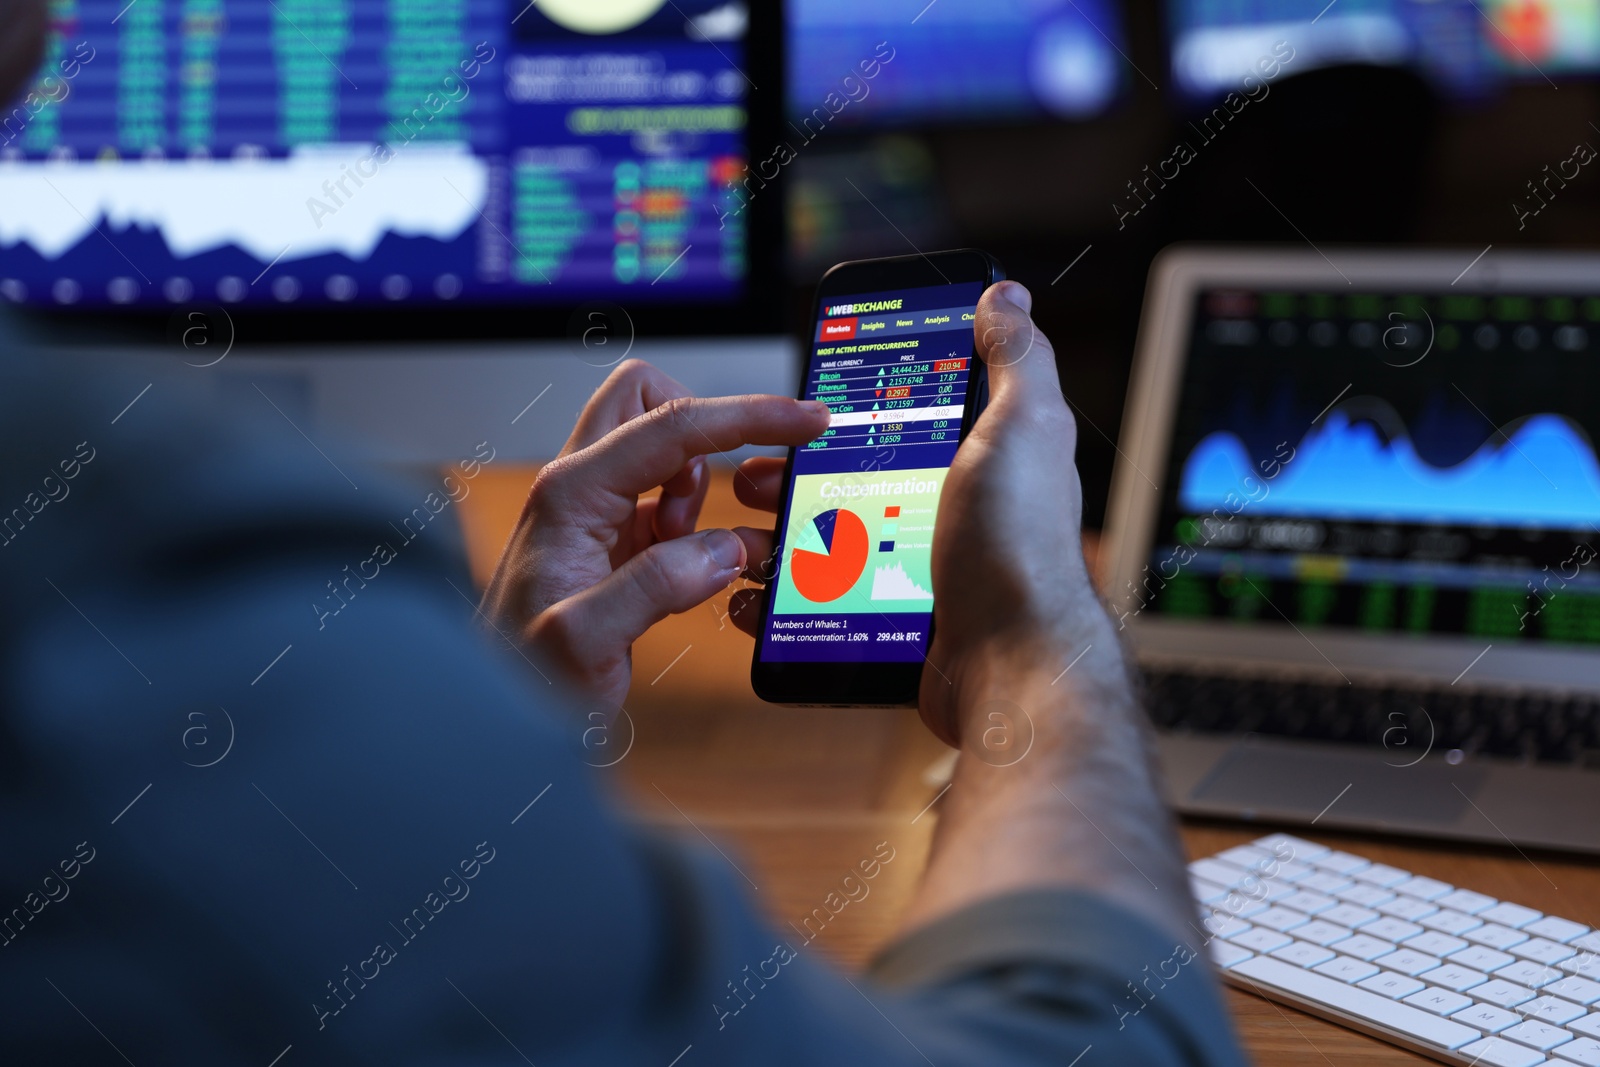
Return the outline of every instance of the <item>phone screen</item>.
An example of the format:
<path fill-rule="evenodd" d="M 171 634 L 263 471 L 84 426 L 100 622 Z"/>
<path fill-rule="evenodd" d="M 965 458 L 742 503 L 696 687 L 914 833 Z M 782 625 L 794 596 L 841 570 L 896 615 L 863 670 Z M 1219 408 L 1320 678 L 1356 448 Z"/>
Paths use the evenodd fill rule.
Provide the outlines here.
<path fill-rule="evenodd" d="M 960 441 L 969 392 L 976 382 L 973 349 L 975 310 L 985 285 L 971 282 L 824 298 L 811 342 L 804 398 L 826 401 L 832 412 L 830 428 L 817 440 L 795 452 L 775 557 L 777 565 L 758 658 L 764 662 L 915 662 L 926 658 L 932 615 L 931 548 L 940 493 Z"/>

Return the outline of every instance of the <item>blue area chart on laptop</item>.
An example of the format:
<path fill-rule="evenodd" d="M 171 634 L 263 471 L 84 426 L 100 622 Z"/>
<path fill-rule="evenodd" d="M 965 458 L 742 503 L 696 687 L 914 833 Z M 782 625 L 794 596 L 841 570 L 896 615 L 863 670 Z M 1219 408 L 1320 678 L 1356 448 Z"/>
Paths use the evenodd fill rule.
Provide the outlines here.
<path fill-rule="evenodd" d="M 1352 420 L 1345 412 L 1335 410 L 1297 445 L 1293 456 L 1270 482 L 1259 477 L 1241 439 L 1225 430 L 1212 433 L 1198 442 L 1184 463 L 1178 503 L 1189 510 L 1234 512 L 1242 498 L 1252 514 L 1380 522 L 1448 523 L 1563 528 L 1600 523 L 1600 464 L 1585 433 L 1564 417 L 1542 414 L 1526 418 L 1505 437 L 1496 435 L 1458 465 L 1440 468 L 1420 459 L 1409 437 L 1386 440 L 1372 422 Z"/>

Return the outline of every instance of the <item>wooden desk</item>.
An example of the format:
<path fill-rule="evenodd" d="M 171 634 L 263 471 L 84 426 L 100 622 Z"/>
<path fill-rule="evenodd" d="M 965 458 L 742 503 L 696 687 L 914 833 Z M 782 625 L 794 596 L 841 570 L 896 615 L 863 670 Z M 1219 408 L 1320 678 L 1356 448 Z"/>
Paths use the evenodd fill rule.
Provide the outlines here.
<path fill-rule="evenodd" d="M 849 904 L 814 941 L 844 968 L 859 968 L 891 934 L 920 874 L 938 809 L 923 811 L 939 789 L 922 778 L 928 766 L 947 750 L 924 730 L 912 710 L 786 710 L 761 703 L 748 688 L 751 641 L 724 621 L 725 598 L 656 626 L 635 647 L 633 686 L 626 707 L 634 727 L 634 746 L 616 766 L 602 771 L 649 820 L 679 829 L 697 842 L 701 833 L 713 838 L 752 887 L 752 896 L 776 925 L 799 924 L 880 841 L 896 850 L 864 900 Z M 1502 848 L 1427 845 L 1373 836 L 1310 832 L 1305 835 L 1399 867 L 1593 925 L 1600 924 L 1600 863 Z M 1424 1064 L 1432 1061 L 1231 988 L 1225 992 L 1243 1042 L 1259 1064 Z M 483 585 L 521 508 L 532 470 L 488 470 L 461 507 L 474 576 Z M 1186 823 L 1182 837 L 1191 859 L 1252 839 L 1266 830 L 1223 823 Z M 745 509 L 733 499 L 730 472 L 721 470 L 711 491 L 702 525 L 758 525 L 771 519 Z"/>

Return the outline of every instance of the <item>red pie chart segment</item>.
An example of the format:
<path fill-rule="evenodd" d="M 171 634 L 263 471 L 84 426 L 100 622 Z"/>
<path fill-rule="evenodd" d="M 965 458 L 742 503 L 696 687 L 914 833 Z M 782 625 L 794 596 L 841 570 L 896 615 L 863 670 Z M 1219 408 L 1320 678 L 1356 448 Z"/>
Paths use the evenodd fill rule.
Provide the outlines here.
<path fill-rule="evenodd" d="M 791 553 L 790 574 L 796 590 L 806 600 L 817 603 L 831 602 L 845 595 L 862 576 L 869 554 L 868 532 L 861 518 L 849 510 L 832 509 L 817 516 L 812 522 L 824 553 L 797 547 Z"/>

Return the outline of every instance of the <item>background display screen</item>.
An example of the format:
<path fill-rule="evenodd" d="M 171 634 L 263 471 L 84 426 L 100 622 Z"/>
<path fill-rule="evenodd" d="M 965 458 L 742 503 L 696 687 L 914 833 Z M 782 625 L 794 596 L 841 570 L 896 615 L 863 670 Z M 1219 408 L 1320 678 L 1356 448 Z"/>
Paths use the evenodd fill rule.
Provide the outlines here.
<path fill-rule="evenodd" d="M 1487 637 L 1600 643 L 1600 570 L 1593 566 L 1600 530 L 1600 471 L 1593 440 L 1600 423 L 1600 299 L 1525 295 L 1263 293 L 1229 290 L 1201 294 L 1176 421 L 1155 545 L 1140 595 L 1159 614 Z"/>
<path fill-rule="evenodd" d="M 1168 0 L 1173 76 L 1181 92 L 1192 97 L 1216 98 L 1250 88 L 1242 79 L 1277 41 L 1287 41 L 1294 50 L 1293 69 L 1300 71 L 1351 63 L 1410 67 L 1423 75 L 1438 91 L 1461 99 L 1481 98 L 1506 81 L 1529 80 L 1543 82 L 1550 76 L 1600 69 L 1600 1 L 1584 0 L 1355 0 L 1309 12 L 1295 0 Z"/>
<path fill-rule="evenodd" d="M 791 0 L 785 5 L 790 45 L 788 106 L 798 124 L 841 87 L 841 78 L 877 52 L 880 42 L 894 50 L 882 77 L 857 90 L 838 118 L 842 123 L 883 127 L 930 122 L 991 122 L 1047 116 L 1081 119 L 1103 115 L 1124 94 L 1130 73 L 1120 53 L 1129 49 L 1122 8 L 1111 0 L 1005 0 L 1001 2 L 898 5 L 847 0 Z"/>
<path fill-rule="evenodd" d="M 780 532 L 771 604 L 761 640 L 762 661 L 915 662 L 925 658 L 932 615 L 931 547 L 940 491 L 958 445 L 973 367 L 974 315 L 983 284 L 970 283 L 825 298 L 812 345 L 805 396 L 828 403 L 833 421 L 824 435 L 795 454 L 784 528 Z"/>
<path fill-rule="evenodd" d="M 133 312 L 194 300 L 253 307 L 564 303 L 606 297 L 651 302 L 736 300 L 746 291 L 748 214 L 729 188 L 745 172 L 747 131 L 746 16 L 739 6 L 705 0 L 616 4 L 409 0 L 57 0 L 35 106 L 0 114 L 0 296 L 28 306 L 122 306 Z"/>

